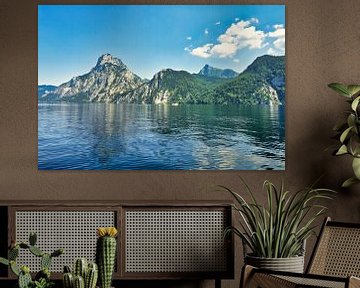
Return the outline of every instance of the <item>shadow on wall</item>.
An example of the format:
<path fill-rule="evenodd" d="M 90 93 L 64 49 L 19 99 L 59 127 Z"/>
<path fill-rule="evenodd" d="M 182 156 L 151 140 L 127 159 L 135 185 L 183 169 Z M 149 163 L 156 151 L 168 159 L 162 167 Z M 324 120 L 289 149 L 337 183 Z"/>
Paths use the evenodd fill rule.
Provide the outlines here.
<path fill-rule="evenodd" d="M 334 200 L 326 203 L 329 209 L 327 214 L 336 221 L 359 222 L 360 216 L 360 185 L 354 185 L 349 188 L 341 188 L 343 181 L 353 176 L 351 157 L 347 155 L 343 156 L 333 156 L 333 151 L 339 147 L 339 141 L 334 138 L 334 133 L 332 127 L 346 120 L 345 112 L 347 107 L 341 105 L 327 111 L 322 110 L 322 113 L 313 113 L 314 117 L 311 120 L 312 123 L 322 123 L 322 125 L 313 125 L 309 133 L 306 138 L 306 143 L 311 143 L 310 147 L 319 153 L 312 153 L 313 157 L 308 160 L 311 173 L 304 174 L 306 183 L 311 183 L 318 177 L 322 176 L 317 185 L 318 187 L 322 187 L 332 189 L 338 192 Z M 331 94 L 328 90 L 329 100 L 333 99 Z M 337 103 L 336 98 L 333 103 Z M 337 115 L 340 117 L 333 117 Z"/>
<path fill-rule="evenodd" d="M 307 185 L 311 185 L 318 180 L 315 187 L 332 189 L 338 192 L 334 200 L 327 200 L 323 203 L 328 209 L 325 213 L 324 217 L 329 215 L 334 221 L 355 222 L 359 222 L 360 216 L 360 185 L 345 189 L 340 187 L 343 181 L 352 176 L 351 159 L 346 156 L 333 156 L 333 151 L 338 147 L 339 141 L 333 138 L 334 134 L 332 129 L 336 124 L 340 123 L 346 119 L 344 112 L 347 108 L 347 104 L 343 100 L 345 99 L 336 96 L 333 92 L 328 89 L 326 83 L 322 84 L 324 80 L 317 82 L 320 79 L 315 79 L 313 84 L 320 87 L 319 91 L 313 95 L 308 90 L 303 95 L 309 99 L 306 112 L 302 113 L 304 118 L 299 131 L 299 137 L 300 141 L 295 142 L 291 139 L 288 140 L 293 144 L 288 146 L 287 152 L 292 151 L 288 154 L 292 158 L 290 170 L 292 175 L 299 175 L 291 180 L 295 183 L 288 183 L 292 192 L 296 191 L 302 187 Z M 306 266 L 315 246 L 316 237 L 312 236 L 307 242 L 306 253 Z M 322 223 L 322 219 L 317 222 L 319 232 Z M 325 105 L 320 105 L 323 101 Z M 321 96 L 313 96 L 316 94 Z"/>

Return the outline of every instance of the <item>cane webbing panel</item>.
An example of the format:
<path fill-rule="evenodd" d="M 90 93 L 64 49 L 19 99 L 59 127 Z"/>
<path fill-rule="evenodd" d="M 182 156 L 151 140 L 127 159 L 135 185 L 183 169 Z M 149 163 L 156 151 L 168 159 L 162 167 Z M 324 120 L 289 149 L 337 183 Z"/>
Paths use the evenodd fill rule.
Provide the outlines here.
<path fill-rule="evenodd" d="M 286 280 L 297 285 L 293 287 L 312 287 L 333 288 L 345 288 L 345 278 L 343 282 L 335 281 L 321 279 L 311 278 L 307 278 L 288 276 L 276 276 L 282 279 Z"/>
<path fill-rule="evenodd" d="M 65 253 L 59 257 L 54 258 L 50 270 L 53 272 L 62 272 L 64 265 L 72 266 L 75 258 L 84 257 L 91 261 L 95 261 L 96 241 L 96 228 L 106 226 L 115 226 L 115 211 L 16 211 L 16 242 L 24 241 L 28 243 L 29 232 L 37 232 L 37 246 L 47 253 L 50 253 L 59 248 L 64 248 Z M 33 255 L 28 251 L 21 250 L 18 259 L 18 263 L 28 265 L 31 271 L 39 271 L 40 267 L 40 258 Z"/>
<path fill-rule="evenodd" d="M 125 272 L 141 272 L 145 273 L 158 272 L 222 272 L 227 270 L 225 243 L 224 245 L 223 232 L 226 226 L 226 217 L 224 211 L 186 210 L 137 210 L 137 211 L 125 211 L 125 248 L 126 252 L 125 267 Z"/>
<path fill-rule="evenodd" d="M 272 275 L 271 274 L 255 273 L 244 285 L 243 287 L 250 288 L 269 288 L 276 287 L 287 288 L 295 288 L 297 287 L 295 283 L 289 281 Z"/>
<path fill-rule="evenodd" d="M 360 277 L 360 229 L 358 228 L 326 226 L 324 230 L 313 262 L 309 272 L 315 274 L 337 276 L 353 276 Z"/>

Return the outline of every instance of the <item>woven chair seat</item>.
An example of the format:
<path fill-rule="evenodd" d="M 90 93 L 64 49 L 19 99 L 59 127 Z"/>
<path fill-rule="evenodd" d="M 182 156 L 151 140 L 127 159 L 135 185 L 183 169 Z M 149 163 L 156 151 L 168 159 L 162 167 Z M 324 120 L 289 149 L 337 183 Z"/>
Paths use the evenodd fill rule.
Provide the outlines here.
<path fill-rule="evenodd" d="M 314 278 L 303 278 L 292 276 L 283 276 L 277 275 L 279 276 L 274 276 L 295 284 L 295 287 L 309 287 L 307 286 L 316 287 L 339 288 L 345 288 L 345 279 L 339 282 L 340 281 L 329 280 Z"/>

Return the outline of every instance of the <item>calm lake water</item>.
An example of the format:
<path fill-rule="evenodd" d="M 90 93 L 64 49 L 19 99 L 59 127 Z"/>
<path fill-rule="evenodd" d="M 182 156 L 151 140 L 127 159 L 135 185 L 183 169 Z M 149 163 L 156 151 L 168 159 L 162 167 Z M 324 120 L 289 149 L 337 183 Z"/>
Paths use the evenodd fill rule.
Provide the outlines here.
<path fill-rule="evenodd" d="M 129 104 L 38 104 L 38 168 L 42 169 L 129 170 L 234 170 L 264 170 L 268 169 L 285 170 L 285 107 L 258 106 L 182 105 L 177 106 L 163 105 Z"/>

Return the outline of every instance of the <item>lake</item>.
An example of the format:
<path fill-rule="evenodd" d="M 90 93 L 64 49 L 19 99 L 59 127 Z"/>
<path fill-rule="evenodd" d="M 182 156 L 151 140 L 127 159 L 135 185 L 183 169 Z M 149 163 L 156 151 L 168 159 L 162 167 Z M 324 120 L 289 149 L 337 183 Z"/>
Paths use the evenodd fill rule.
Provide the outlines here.
<path fill-rule="evenodd" d="M 285 106 L 196 105 L 184 105 L 110 104 L 97 103 L 75 104 L 66 103 L 54 104 L 38 103 L 38 168 L 42 170 L 60 170 L 64 169 L 85 170 L 285 170 Z"/>

